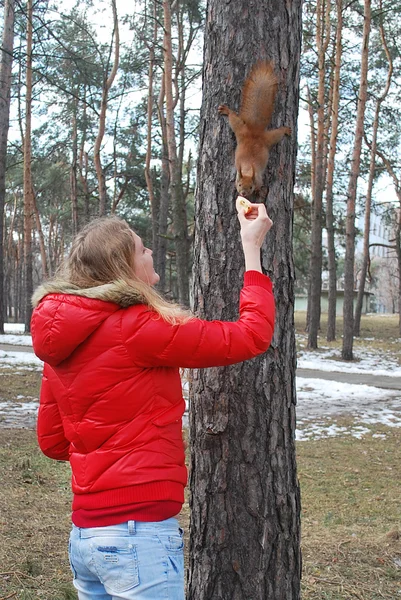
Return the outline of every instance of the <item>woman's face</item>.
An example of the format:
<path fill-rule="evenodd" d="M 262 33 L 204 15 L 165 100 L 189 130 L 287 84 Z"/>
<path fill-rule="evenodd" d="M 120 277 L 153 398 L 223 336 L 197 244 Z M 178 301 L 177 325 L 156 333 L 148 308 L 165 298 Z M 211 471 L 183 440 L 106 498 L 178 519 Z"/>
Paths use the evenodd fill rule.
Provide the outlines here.
<path fill-rule="evenodd" d="M 158 283 L 160 279 L 159 275 L 154 271 L 153 262 L 152 251 L 144 246 L 140 237 L 134 232 L 133 233 L 135 242 L 134 265 L 135 274 L 139 280 L 151 286 L 152 286 Z"/>

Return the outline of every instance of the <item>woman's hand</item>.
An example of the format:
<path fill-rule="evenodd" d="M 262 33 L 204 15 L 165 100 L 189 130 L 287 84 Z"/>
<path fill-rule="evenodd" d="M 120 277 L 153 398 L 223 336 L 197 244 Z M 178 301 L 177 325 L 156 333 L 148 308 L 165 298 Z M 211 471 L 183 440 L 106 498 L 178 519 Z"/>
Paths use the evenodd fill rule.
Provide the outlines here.
<path fill-rule="evenodd" d="M 239 203 L 237 198 L 236 206 L 241 227 L 241 234 L 242 244 L 244 248 L 249 245 L 259 248 L 262 246 L 265 236 L 272 226 L 273 224 L 267 213 L 265 205 L 261 203 L 253 204 L 249 203 L 250 208 L 247 210 Z"/>

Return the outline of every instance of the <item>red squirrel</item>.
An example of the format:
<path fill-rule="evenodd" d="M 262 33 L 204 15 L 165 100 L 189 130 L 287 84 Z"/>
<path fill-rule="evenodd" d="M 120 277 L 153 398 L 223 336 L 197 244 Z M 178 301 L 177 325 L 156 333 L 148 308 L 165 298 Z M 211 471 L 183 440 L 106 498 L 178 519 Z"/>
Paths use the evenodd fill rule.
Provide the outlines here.
<path fill-rule="evenodd" d="M 230 126 L 235 134 L 237 143 L 235 155 L 235 166 L 237 171 L 236 186 L 238 193 L 242 196 L 248 197 L 254 192 L 260 191 L 263 181 L 263 174 L 267 165 L 270 148 L 279 142 L 286 135 L 291 135 L 291 128 L 286 126 L 271 130 L 265 130 L 271 121 L 278 84 L 272 62 L 264 61 L 255 64 L 244 84 L 242 91 L 241 107 L 238 115 L 225 104 L 218 107 L 219 114 L 228 116 Z"/>

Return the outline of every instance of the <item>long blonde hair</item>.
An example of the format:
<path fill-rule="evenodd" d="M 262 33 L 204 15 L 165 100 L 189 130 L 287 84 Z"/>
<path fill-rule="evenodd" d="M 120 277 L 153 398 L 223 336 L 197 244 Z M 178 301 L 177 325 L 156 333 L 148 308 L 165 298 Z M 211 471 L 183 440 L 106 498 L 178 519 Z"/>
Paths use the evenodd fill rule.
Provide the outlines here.
<path fill-rule="evenodd" d="M 135 239 L 127 222 L 117 216 L 97 218 L 88 223 L 74 238 L 70 252 L 57 274 L 56 279 L 61 279 L 79 288 L 87 289 L 116 282 L 123 282 L 127 285 L 138 304 L 142 303 L 147 305 L 154 310 L 165 320 L 174 324 L 188 320 L 192 317 L 191 313 L 178 305 L 167 301 L 149 285 L 139 280 L 135 275 L 134 266 Z"/>

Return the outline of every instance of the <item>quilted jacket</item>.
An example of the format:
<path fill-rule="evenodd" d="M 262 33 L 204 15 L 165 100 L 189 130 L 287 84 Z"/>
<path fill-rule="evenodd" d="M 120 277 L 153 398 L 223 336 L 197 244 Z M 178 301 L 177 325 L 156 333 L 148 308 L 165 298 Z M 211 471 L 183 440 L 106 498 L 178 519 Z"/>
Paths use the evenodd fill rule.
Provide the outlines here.
<path fill-rule="evenodd" d="M 131 503 L 161 500 L 183 501 L 187 476 L 182 438 L 182 418 L 185 406 L 178 367 L 196 368 L 227 365 L 246 360 L 264 352 L 270 344 L 274 323 L 274 302 L 270 278 L 250 270 L 246 275 L 240 299 L 240 318 L 235 322 L 205 321 L 194 318 L 177 326 L 169 324 L 145 305 L 138 303 L 128 285 L 120 282 L 82 290 L 61 283 L 44 285 L 35 293 L 31 327 L 34 351 L 44 362 L 37 430 L 40 447 L 45 454 L 54 459 L 70 461 L 72 471 L 73 509 L 94 509 L 118 506 Z"/>

